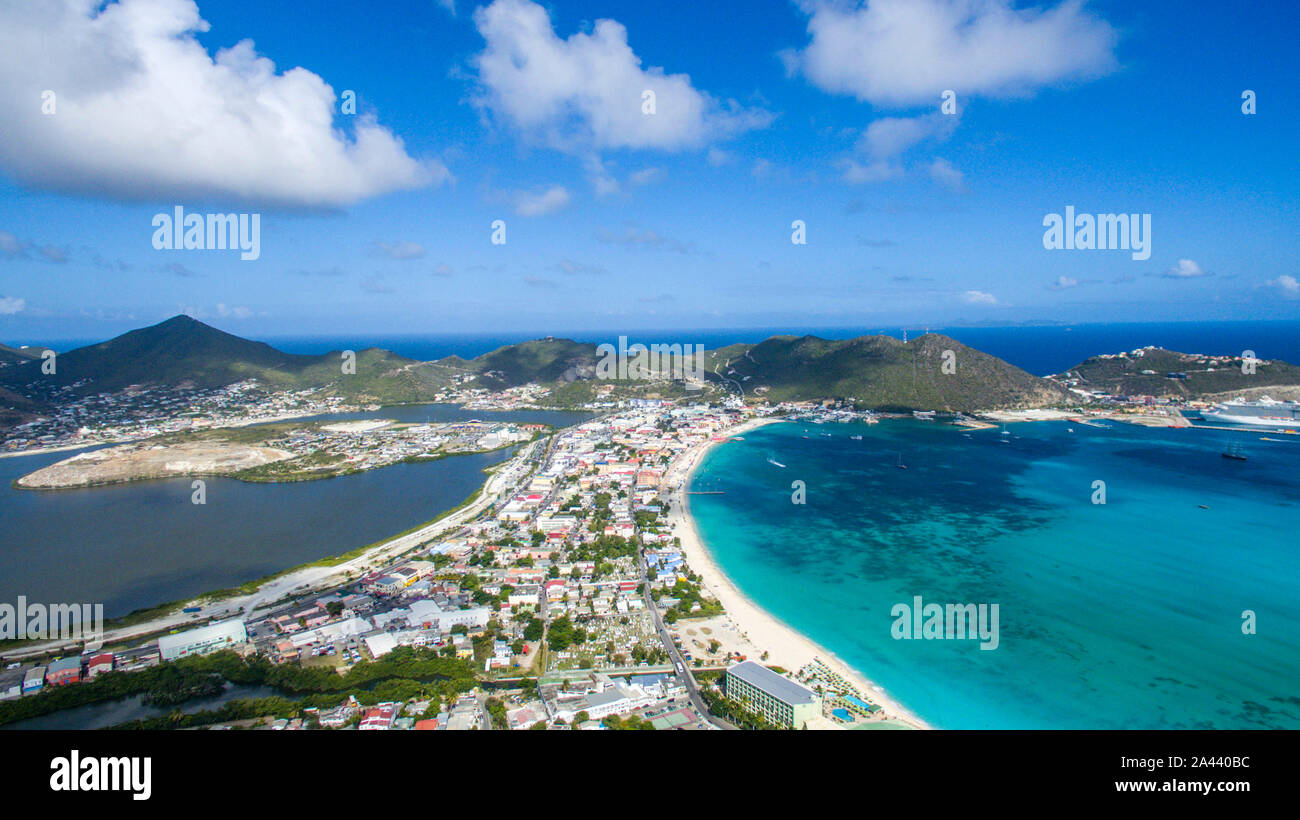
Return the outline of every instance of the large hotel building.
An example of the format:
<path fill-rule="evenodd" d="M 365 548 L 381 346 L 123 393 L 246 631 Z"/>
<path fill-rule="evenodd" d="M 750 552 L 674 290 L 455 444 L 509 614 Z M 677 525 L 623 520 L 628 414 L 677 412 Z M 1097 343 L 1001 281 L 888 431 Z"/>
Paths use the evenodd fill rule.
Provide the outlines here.
<path fill-rule="evenodd" d="M 726 696 L 745 705 L 747 709 L 761 715 L 774 725 L 785 727 L 803 728 L 806 722 L 814 720 L 821 714 L 817 696 L 815 692 L 753 661 L 745 661 L 727 669 L 725 684 Z"/>

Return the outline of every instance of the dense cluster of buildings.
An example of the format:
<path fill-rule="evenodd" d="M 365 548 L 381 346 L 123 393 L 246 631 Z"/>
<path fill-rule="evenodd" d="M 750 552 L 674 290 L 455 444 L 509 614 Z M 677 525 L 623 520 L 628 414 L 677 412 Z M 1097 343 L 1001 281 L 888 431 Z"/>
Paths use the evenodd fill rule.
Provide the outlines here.
<path fill-rule="evenodd" d="M 0 700 L 7 700 L 40 693 L 46 686 L 59 686 L 73 684 L 92 679 L 105 672 L 112 671 L 115 666 L 115 656 L 109 652 L 95 652 L 80 656 L 57 658 L 44 665 L 26 665 L 13 662 L 0 672 Z"/>
<path fill-rule="evenodd" d="M 693 706 L 686 670 L 671 660 L 682 649 L 678 633 L 664 626 L 717 606 L 695 577 L 666 521 L 668 465 L 690 448 L 723 438 L 745 415 L 737 406 L 676 406 L 646 400 L 557 433 L 542 457 L 479 518 L 365 574 L 248 617 L 223 620 L 158 638 L 155 643 L 114 655 L 66 659 L 41 667 L 9 669 L 0 679 L 0 696 L 30 694 L 42 687 L 77 682 L 108 668 L 132 669 L 222 649 L 261 654 L 274 662 L 321 666 L 342 673 L 360 661 L 380 659 L 400 646 L 423 647 L 472 662 L 485 684 L 528 678 L 536 685 L 516 690 L 498 687 L 503 710 L 489 715 L 486 706 L 497 694 L 468 692 L 435 716 L 417 703 L 383 703 L 366 707 L 349 700 L 309 715 L 322 728 L 354 726 L 360 729 L 607 728 L 626 718 L 657 728 L 707 728 L 713 724 Z M 800 726 L 821 710 L 823 700 L 806 687 L 751 661 L 728 671 L 724 692 L 776 725 Z M 482 445 L 485 436 L 533 436 L 529 426 L 461 424 L 428 426 L 427 434 Z M 319 448 L 341 436 L 375 435 L 379 427 L 353 433 L 345 428 L 318 440 L 288 443 Z M 307 723 L 277 720 L 271 728 L 295 729 Z"/>
<path fill-rule="evenodd" d="M 99 443 L 136 441 L 167 433 L 237 425 L 280 418 L 356 411 L 357 407 L 347 405 L 341 397 L 325 395 L 319 388 L 296 391 L 268 391 L 252 379 L 219 388 L 152 386 L 130 386 L 122 390 L 79 396 L 80 382 L 61 386 L 40 378 L 30 385 L 35 394 L 56 408 L 51 414 L 13 427 L 0 444 L 0 448 L 12 452 L 44 447 L 86 446 Z"/>
<path fill-rule="evenodd" d="M 295 457 L 311 455 L 320 457 L 327 464 L 331 459 L 349 470 L 368 470 L 408 460 L 444 454 L 488 451 L 528 440 L 545 425 L 535 425 L 473 421 L 444 423 L 394 424 L 387 419 L 329 424 L 304 425 L 268 441 L 268 445 L 291 452 Z M 284 462 L 287 468 L 292 468 L 292 463 Z"/>

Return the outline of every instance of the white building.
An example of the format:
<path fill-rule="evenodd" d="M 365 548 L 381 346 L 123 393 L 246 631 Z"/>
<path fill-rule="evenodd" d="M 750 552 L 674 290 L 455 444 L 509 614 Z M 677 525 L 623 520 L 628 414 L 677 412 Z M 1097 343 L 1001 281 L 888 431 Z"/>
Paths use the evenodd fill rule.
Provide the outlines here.
<path fill-rule="evenodd" d="M 238 619 L 230 619 L 185 632 L 160 637 L 158 641 L 160 654 L 163 662 L 195 654 L 202 654 L 243 645 L 247 642 L 247 633 L 243 622 Z"/>
<path fill-rule="evenodd" d="M 396 638 L 392 635 L 386 632 L 368 636 L 363 639 L 367 649 L 373 658 L 377 659 L 390 652 L 398 645 Z"/>
<path fill-rule="evenodd" d="M 332 643 L 341 638 L 356 636 L 369 631 L 374 627 L 367 620 L 356 617 L 323 625 L 314 629 L 293 634 L 290 638 L 295 647 L 299 647 L 314 643 Z"/>

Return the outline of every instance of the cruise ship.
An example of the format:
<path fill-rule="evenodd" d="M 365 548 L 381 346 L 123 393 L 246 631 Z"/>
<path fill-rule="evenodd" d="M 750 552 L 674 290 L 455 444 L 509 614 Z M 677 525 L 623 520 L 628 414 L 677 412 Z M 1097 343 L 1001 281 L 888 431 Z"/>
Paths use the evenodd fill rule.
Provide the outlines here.
<path fill-rule="evenodd" d="M 1202 411 L 1201 415 L 1204 420 L 1232 424 L 1274 428 L 1300 428 L 1300 403 L 1292 401 L 1277 401 L 1265 396 L 1255 403 L 1238 399 L 1216 405 L 1213 409 Z"/>

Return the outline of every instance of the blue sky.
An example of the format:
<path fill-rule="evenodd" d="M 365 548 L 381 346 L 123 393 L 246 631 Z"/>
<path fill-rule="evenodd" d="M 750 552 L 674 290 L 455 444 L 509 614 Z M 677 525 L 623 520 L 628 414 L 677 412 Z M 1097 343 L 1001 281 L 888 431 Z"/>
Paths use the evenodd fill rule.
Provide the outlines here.
<path fill-rule="evenodd" d="M 501 0 L 492 3 L 390 2 L 343 14 L 313 15 L 306 5 L 203 0 L 124 0 L 123 4 L 0 2 L 0 200 L 0 340 L 104 337 L 185 312 L 241 335 L 671 328 L 1300 318 L 1297 161 L 1296 12 L 1289 4 L 1054 2 L 1035 7 L 995 0 L 655 3 Z M 180 205 L 188 211 L 261 213 L 260 258 L 247 262 L 227 250 L 155 250 L 151 219 Z M 1081 213 L 1151 213 L 1150 259 L 1119 250 L 1044 250 L 1043 217 L 1072 205 Z M 655 114 L 640 111 L 645 86 L 657 88 Z M 940 112 L 942 90 L 956 91 L 957 114 Z M 355 90 L 357 115 L 340 113 L 340 95 Z M 506 244 L 491 244 L 492 221 L 506 221 Z M 806 223 L 807 244 L 791 244 L 792 221 Z M 1255 91 L 1257 114 L 1242 114 L 1242 90 Z M 42 113 L 42 91 L 55 91 L 55 112 Z"/>

